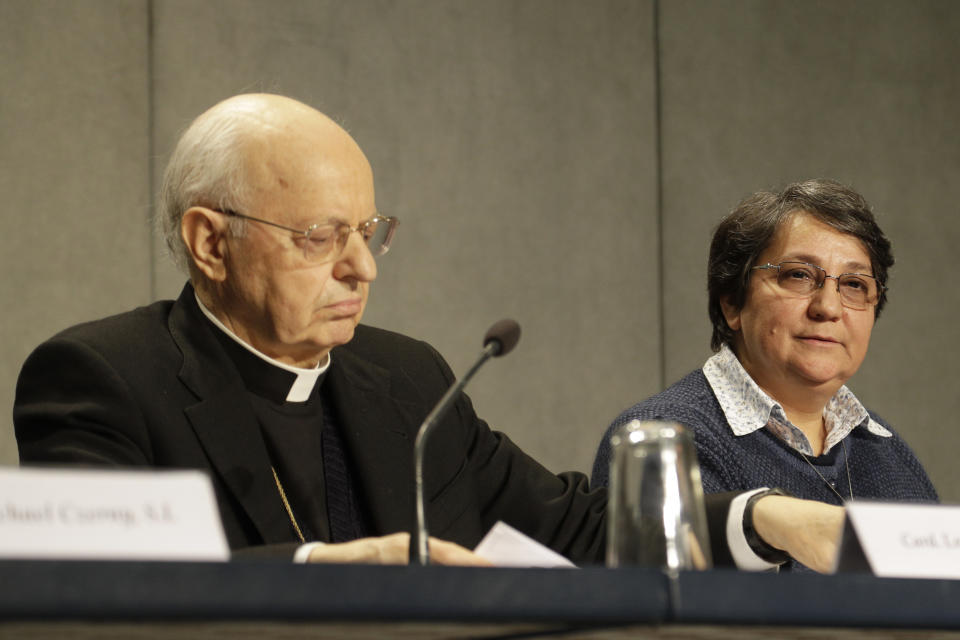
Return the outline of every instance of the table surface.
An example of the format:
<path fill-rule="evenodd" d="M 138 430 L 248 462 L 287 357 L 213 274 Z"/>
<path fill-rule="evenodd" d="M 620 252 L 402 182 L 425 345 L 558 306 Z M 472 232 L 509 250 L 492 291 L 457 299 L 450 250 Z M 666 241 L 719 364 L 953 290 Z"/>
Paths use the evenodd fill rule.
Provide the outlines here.
<path fill-rule="evenodd" d="M 0 621 L 21 623 L 71 621 L 123 622 L 149 620 L 174 624 L 185 622 L 264 622 L 427 623 L 549 625 L 581 627 L 633 625 L 721 625 L 928 629 L 960 630 L 960 581 L 881 579 L 865 574 L 818 575 L 814 574 L 754 574 L 724 570 L 682 573 L 673 581 L 661 571 L 646 569 L 487 569 L 444 567 L 395 567 L 347 565 L 295 565 L 277 562 L 183 563 L 148 562 L 0 561 Z"/>

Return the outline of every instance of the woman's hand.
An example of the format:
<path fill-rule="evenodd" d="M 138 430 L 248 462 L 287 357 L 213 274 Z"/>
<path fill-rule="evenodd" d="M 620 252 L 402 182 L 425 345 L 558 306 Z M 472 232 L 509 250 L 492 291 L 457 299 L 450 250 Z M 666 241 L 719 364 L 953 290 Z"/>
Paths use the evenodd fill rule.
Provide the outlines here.
<path fill-rule="evenodd" d="M 845 513 L 845 508 L 820 502 L 784 496 L 770 495 L 759 499 L 753 507 L 753 528 L 767 544 L 784 551 L 803 565 L 822 573 L 834 573 Z"/>

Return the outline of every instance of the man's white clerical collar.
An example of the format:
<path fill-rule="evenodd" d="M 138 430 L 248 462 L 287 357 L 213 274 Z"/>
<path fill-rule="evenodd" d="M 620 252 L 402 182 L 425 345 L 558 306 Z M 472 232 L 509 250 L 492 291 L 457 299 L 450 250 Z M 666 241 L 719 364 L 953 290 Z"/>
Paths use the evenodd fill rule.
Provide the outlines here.
<path fill-rule="evenodd" d="M 329 352 L 324 363 L 311 369 L 297 367 L 281 362 L 264 354 L 241 339 L 217 318 L 203 303 L 194 291 L 195 297 L 201 311 L 213 324 L 225 334 L 248 351 L 271 365 L 291 373 L 296 376 L 286 397 L 287 402 L 304 402 L 308 400 L 320 376 L 324 374 L 331 364 L 331 357 Z"/>

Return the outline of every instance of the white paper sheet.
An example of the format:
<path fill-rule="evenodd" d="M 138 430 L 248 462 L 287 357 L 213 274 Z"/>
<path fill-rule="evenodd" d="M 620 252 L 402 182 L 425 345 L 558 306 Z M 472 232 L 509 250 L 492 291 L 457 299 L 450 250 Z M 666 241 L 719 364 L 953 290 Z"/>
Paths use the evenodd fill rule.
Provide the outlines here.
<path fill-rule="evenodd" d="M 498 521 L 473 551 L 496 566 L 507 567 L 573 568 L 576 566 L 566 558 L 541 544 L 503 522 Z"/>

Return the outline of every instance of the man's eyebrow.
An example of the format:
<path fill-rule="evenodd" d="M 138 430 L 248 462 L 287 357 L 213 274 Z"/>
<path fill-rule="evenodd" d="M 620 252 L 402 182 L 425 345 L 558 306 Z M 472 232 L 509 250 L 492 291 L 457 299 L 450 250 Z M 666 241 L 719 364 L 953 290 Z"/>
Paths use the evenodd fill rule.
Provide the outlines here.
<path fill-rule="evenodd" d="M 350 224 L 340 216 L 330 215 L 325 216 L 321 214 L 302 218 L 302 222 L 297 223 L 306 229 L 317 226 L 331 225 L 346 224 Z"/>

